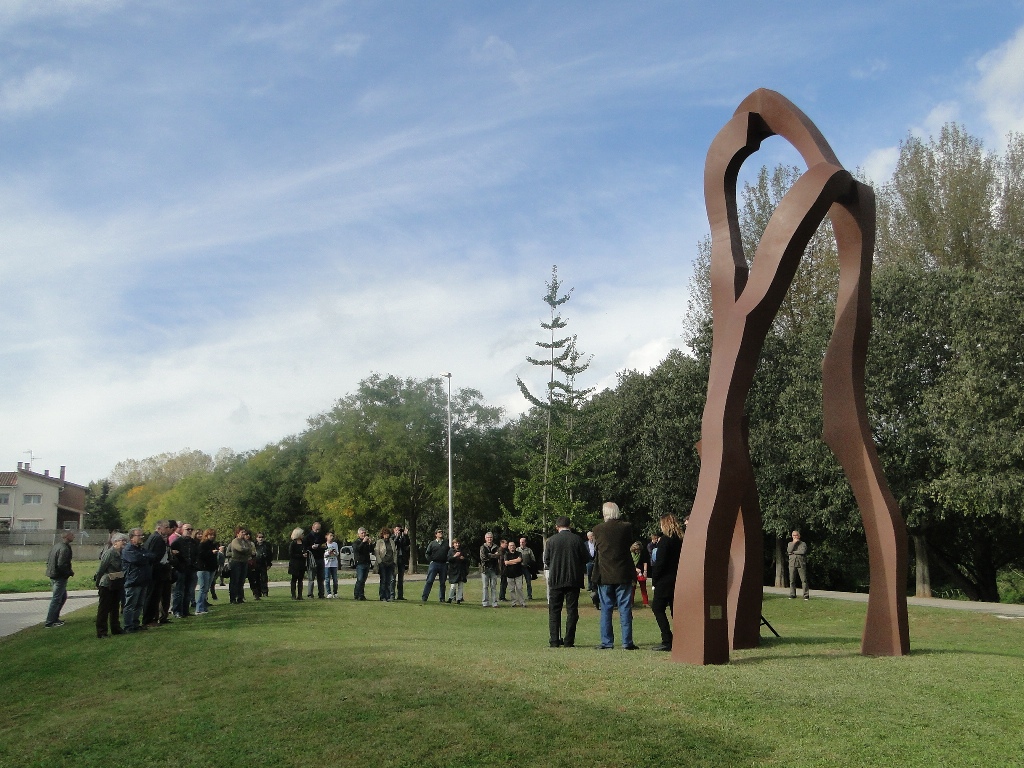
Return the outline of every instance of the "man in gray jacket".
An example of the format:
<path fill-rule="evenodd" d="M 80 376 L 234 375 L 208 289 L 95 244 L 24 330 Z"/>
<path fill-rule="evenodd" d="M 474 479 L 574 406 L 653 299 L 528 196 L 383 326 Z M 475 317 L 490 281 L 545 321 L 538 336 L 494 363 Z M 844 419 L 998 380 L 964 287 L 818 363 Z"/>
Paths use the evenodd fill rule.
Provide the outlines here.
<path fill-rule="evenodd" d="M 792 531 L 792 540 L 787 546 L 787 552 L 789 559 L 790 599 L 796 599 L 796 584 L 795 579 L 798 573 L 803 589 L 803 596 L 805 600 L 809 600 L 809 588 L 807 580 L 806 562 L 807 544 L 801 540 L 801 535 L 799 531 Z"/>
<path fill-rule="evenodd" d="M 67 582 L 74 574 L 72 567 L 72 559 L 73 555 L 70 543 L 75 539 L 74 531 L 64 531 L 59 542 L 51 550 L 47 560 L 46 573 L 51 582 L 52 593 L 51 600 L 44 627 L 56 627 L 63 626 L 65 622 L 60 620 L 60 612 L 67 600 Z"/>
<path fill-rule="evenodd" d="M 600 625 L 601 643 L 597 649 L 610 649 L 614 647 L 614 638 L 612 626 L 612 612 L 617 608 L 619 612 L 623 650 L 637 650 L 632 634 L 632 594 L 636 572 L 629 549 L 635 539 L 631 524 L 620 519 L 620 511 L 618 505 L 612 502 L 606 502 L 602 509 L 604 521 L 593 529 L 596 552 L 596 562 L 594 574 L 600 601 Z"/>
<path fill-rule="evenodd" d="M 550 593 L 549 602 L 549 646 L 554 647 L 574 647 L 576 627 L 578 620 L 578 601 L 580 591 L 583 587 L 585 567 L 590 558 L 587 548 L 582 539 L 571 531 L 569 517 L 561 516 L 555 522 L 556 534 L 547 540 L 543 554 L 543 560 L 547 575 L 547 582 Z M 566 622 L 565 635 L 561 635 L 561 614 L 563 602 L 566 608 Z"/>

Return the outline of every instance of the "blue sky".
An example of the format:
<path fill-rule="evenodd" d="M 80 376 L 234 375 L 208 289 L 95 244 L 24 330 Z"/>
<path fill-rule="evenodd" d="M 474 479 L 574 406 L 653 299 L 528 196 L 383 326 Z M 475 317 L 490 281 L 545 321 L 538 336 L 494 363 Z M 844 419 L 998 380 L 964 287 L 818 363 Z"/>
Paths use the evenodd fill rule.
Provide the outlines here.
<path fill-rule="evenodd" d="M 37 454 L 36 468 L 65 466 L 76 483 L 104 477 L 118 460 L 186 448 L 247 450 L 295 433 L 373 371 L 422 378 L 450 369 L 455 387 L 474 387 L 513 415 L 525 407 L 514 378 L 537 378 L 524 361 L 539 335 L 544 284 L 554 263 L 575 294 L 564 311 L 582 349 L 595 357 L 584 384 L 611 386 L 624 368 L 647 370 L 680 344 L 692 261 L 706 228 L 701 171 L 708 144 L 746 94 L 762 85 L 783 92 L 816 122 L 847 167 L 862 167 L 879 183 L 890 174 L 898 144 L 910 132 L 926 136 L 954 118 L 996 150 L 1009 130 L 1024 130 L 1024 2 L 1012 1 L 811 3 L 549 2 L 153 2 L 0 0 L 0 469 Z M 775 138 L 744 167 L 798 160 Z"/>

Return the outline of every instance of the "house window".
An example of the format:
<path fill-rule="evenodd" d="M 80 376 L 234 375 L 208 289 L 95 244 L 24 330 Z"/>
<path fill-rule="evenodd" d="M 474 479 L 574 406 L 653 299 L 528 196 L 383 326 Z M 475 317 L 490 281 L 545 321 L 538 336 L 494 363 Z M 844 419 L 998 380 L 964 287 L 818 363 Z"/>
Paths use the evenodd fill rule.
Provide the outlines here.
<path fill-rule="evenodd" d="M 78 521 L 67 520 L 63 522 L 63 530 L 78 530 Z"/>
<path fill-rule="evenodd" d="M 11 527 L 11 520 L 10 516 L 5 518 L 0 518 L 0 532 L 6 532 L 10 531 Z"/>
<path fill-rule="evenodd" d="M 41 504 L 41 494 L 23 494 L 23 505 L 36 505 Z"/>
<path fill-rule="evenodd" d="M 18 521 L 18 528 L 21 530 L 40 530 L 42 520 L 28 520 L 22 519 Z"/>
<path fill-rule="evenodd" d="M 10 493 L 0 493 L 0 505 L 9 505 Z"/>

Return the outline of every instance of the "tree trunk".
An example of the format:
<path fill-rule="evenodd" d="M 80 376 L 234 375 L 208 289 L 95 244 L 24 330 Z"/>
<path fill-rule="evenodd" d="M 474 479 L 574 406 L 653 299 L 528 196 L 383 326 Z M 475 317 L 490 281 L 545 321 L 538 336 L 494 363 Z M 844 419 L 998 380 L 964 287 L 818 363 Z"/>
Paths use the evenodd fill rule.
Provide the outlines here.
<path fill-rule="evenodd" d="M 932 598 L 932 594 L 930 578 L 930 569 L 928 552 L 926 539 L 923 534 L 914 534 L 913 537 L 915 552 L 916 597 Z"/>
<path fill-rule="evenodd" d="M 783 540 L 775 538 L 775 553 L 774 557 L 775 565 L 775 582 L 774 586 L 777 588 L 783 588 L 786 586 L 785 581 L 785 574 Z"/>
<path fill-rule="evenodd" d="M 408 530 L 410 541 L 409 563 L 407 570 L 408 575 L 417 573 L 418 556 L 417 555 L 417 533 L 416 528 L 418 520 L 418 512 L 414 511 L 409 516 L 407 531 Z"/>

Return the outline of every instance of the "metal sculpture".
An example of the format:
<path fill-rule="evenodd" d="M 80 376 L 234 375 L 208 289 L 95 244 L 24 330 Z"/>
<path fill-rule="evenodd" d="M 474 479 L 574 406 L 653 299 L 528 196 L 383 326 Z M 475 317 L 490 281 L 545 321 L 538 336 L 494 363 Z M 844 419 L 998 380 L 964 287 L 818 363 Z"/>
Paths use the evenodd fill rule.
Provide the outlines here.
<path fill-rule="evenodd" d="M 695 664 L 727 664 L 730 650 L 758 646 L 761 608 L 762 530 L 757 490 L 747 444 L 744 405 L 767 332 L 790 285 L 807 244 L 827 214 L 830 218 L 838 249 L 840 272 L 834 330 L 822 364 L 824 437 L 850 482 L 864 522 L 869 551 L 870 589 L 862 646 L 864 655 L 903 655 L 910 652 L 906 602 L 907 544 L 905 524 L 884 477 L 869 430 L 864 394 L 864 366 L 870 329 L 870 278 L 875 232 L 874 191 L 856 180 L 842 167 L 826 140 L 805 114 L 779 93 L 759 88 L 744 100 L 710 145 L 705 167 L 705 198 L 712 235 L 711 274 L 713 325 L 713 344 L 707 398 L 702 420 L 701 463 L 698 487 L 684 542 L 675 595 L 673 660 Z M 774 211 L 748 269 L 740 238 L 736 202 L 737 174 L 744 161 L 772 134 L 788 139 L 808 166 Z"/>

